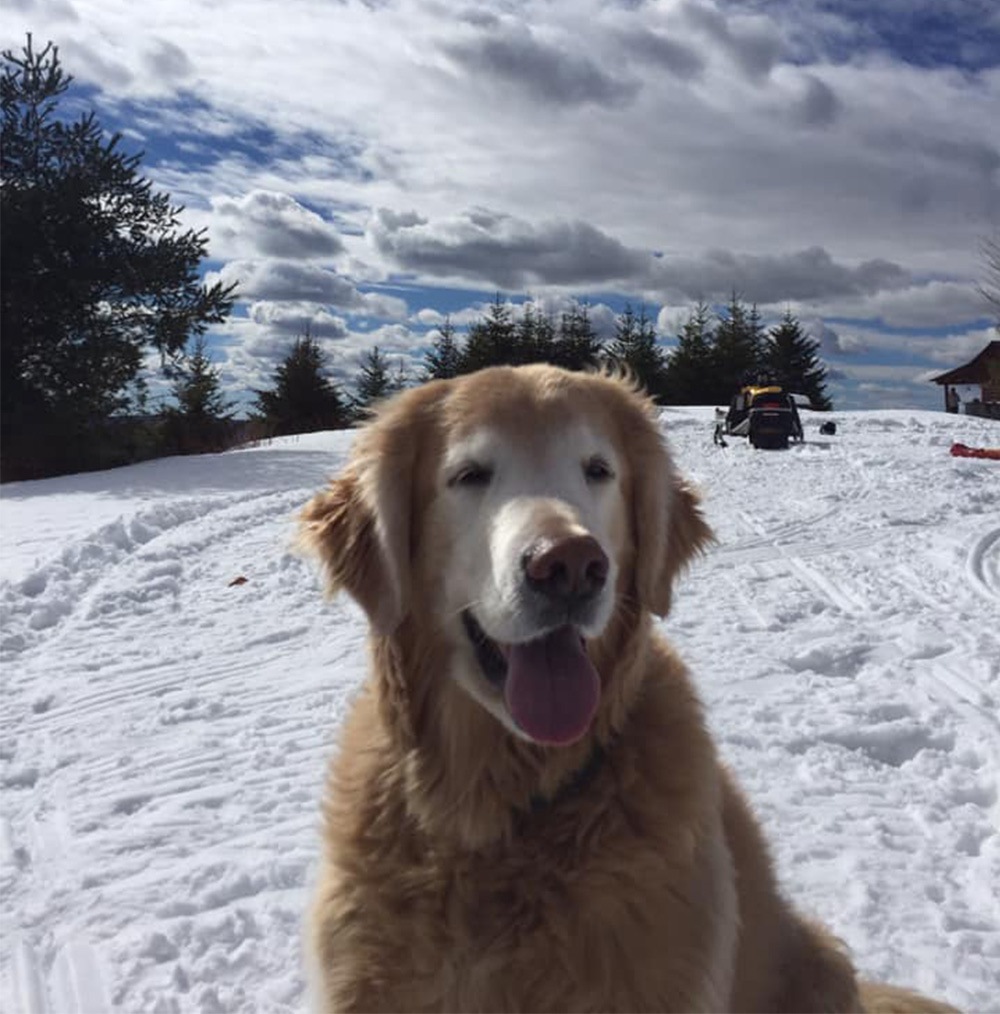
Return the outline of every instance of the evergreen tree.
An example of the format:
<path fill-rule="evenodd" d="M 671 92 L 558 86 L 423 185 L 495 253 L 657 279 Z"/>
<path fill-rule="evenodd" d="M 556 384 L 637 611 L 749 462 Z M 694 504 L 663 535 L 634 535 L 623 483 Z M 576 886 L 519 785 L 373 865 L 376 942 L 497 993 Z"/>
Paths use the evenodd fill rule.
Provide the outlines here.
<path fill-rule="evenodd" d="M 410 376 L 405 363 L 401 356 L 397 362 L 396 368 L 390 378 L 390 393 L 394 393 L 404 390 L 410 383 Z"/>
<path fill-rule="evenodd" d="M 719 404 L 728 403 L 741 387 L 756 381 L 761 364 L 763 333 L 755 305 L 750 311 L 734 292 L 726 310 L 721 315 L 715 332 L 712 401 Z"/>
<path fill-rule="evenodd" d="M 754 348 L 757 361 L 757 371 L 759 376 L 762 371 L 766 372 L 765 353 L 768 337 L 760 316 L 757 304 L 753 302 L 746 316 L 746 325 L 748 342 Z M 760 375 L 758 379 L 766 379 Z"/>
<path fill-rule="evenodd" d="M 711 311 L 708 305 L 700 300 L 686 322 L 678 339 L 678 344 L 667 363 L 665 383 L 666 396 L 668 403 L 700 405 L 716 403 L 714 378 L 713 374 L 715 363 L 710 318 Z"/>
<path fill-rule="evenodd" d="M 574 304 L 571 310 L 563 313 L 553 351 L 553 362 L 565 368 L 573 370 L 584 370 L 596 367 L 600 361 L 602 352 L 602 345 L 593 327 L 589 314 L 589 308 L 585 305 Z"/>
<path fill-rule="evenodd" d="M 205 339 L 201 336 L 195 339 L 190 354 L 176 367 L 172 393 L 177 405 L 164 410 L 164 449 L 169 453 L 199 453 L 224 449 L 231 430 L 232 409 L 222 393 L 220 372 L 208 357 Z"/>
<path fill-rule="evenodd" d="M 551 315 L 542 313 L 535 314 L 533 358 L 526 361 L 548 363 L 556 363 L 557 355 L 557 340 L 555 324 Z"/>
<path fill-rule="evenodd" d="M 616 321 L 615 334 L 606 354 L 610 363 L 618 367 L 625 367 L 633 374 L 648 394 L 659 400 L 663 397 L 666 372 L 666 355 L 657 342 L 655 328 L 646 313 L 645 307 L 641 305 L 639 316 L 635 314 L 630 304 L 626 305 Z"/>
<path fill-rule="evenodd" d="M 355 394 L 353 400 L 355 410 L 358 415 L 366 415 L 377 402 L 387 397 L 397 389 L 390 371 L 389 361 L 376 344 L 360 358 L 360 371 L 355 380 Z"/>
<path fill-rule="evenodd" d="M 803 331 L 799 322 L 792 314 L 790 310 L 786 310 L 780 324 L 771 329 L 769 339 L 765 346 L 763 362 L 768 373 L 789 392 L 806 394 L 815 410 L 830 410 L 833 406 L 825 390 L 826 369 L 818 357 L 819 342 Z"/>
<path fill-rule="evenodd" d="M 165 362 L 179 356 L 190 338 L 227 317 L 233 302 L 233 287 L 202 285 L 197 269 L 208 248 L 205 232 L 179 231 L 180 209 L 138 174 L 141 156 L 120 151 L 120 134 L 107 138 L 92 112 L 73 122 L 59 119 L 56 112 L 72 80 L 61 68 L 57 48 L 50 43 L 37 52 L 29 35 L 21 57 L 5 50 L 0 92 L 2 103 L 2 154 L 0 158 L 0 253 L 3 275 L 0 311 L 4 347 L 0 373 L 0 438 L 6 475 L 26 476 L 120 463 L 109 417 L 128 408 L 128 387 L 139 374 L 146 349 L 155 349 Z"/>
<path fill-rule="evenodd" d="M 455 330 L 449 315 L 424 357 L 425 369 L 425 379 L 449 379 L 457 376 L 461 372 L 463 350 L 455 334 Z"/>
<path fill-rule="evenodd" d="M 231 414 L 230 407 L 221 390 L 221 379 L 219 370 L 208 357 L 206 341 L 202 335 L 193 340 L 191 352 L 179 366 L 172 388 L 172 393 L 178 404 L 178 412 L 191 419 L 203 419 L 224 418 Z"/>
<path fill-rule="evenodd" d="M 538 320 L 531 302 L 527 301 L 522 306 L 520 319 L 516 322 L 513 331 L 512 353 L 508 361 L 508 365 L 520 365 L 538 361 Z"/>
<path fill-rule="evenodd" d="M 502 301 L 498 292 L 495 299 L 491 304 L 484 319 L 476 322 L 470 327 L 462 358 L 462 373 L 468 373 L 491 366 L 510 364 L 516 360 L 516 344 L 515 325 L 510 307 Z"/>
<path fill-rule="evenodd" d="M 256 391 L 256 408 L 272 435 L 283 435 L 346 427 L 351 421 L 350 414 L 336 386 L 324 376 L 325 358 L 316 340 L 307 333 L 297 339 L 288 354 L 275 371 L 272 390 Z"/>

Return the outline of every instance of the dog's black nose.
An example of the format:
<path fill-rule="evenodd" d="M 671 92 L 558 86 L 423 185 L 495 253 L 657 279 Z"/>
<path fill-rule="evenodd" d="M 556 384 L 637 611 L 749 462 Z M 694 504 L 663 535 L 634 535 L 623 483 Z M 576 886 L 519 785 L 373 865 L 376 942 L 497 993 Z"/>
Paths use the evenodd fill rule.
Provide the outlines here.
<path fill-rule="evenodd" d="M 522 564 L 529 587 L 551 599 L 571 603 L 584 601 L 596 595 L 605 586 L 609 567 L 608 558 L 595 538 L 586 534 L 555 539 L 543 538 L 534 543 L 523 555 Z"/>

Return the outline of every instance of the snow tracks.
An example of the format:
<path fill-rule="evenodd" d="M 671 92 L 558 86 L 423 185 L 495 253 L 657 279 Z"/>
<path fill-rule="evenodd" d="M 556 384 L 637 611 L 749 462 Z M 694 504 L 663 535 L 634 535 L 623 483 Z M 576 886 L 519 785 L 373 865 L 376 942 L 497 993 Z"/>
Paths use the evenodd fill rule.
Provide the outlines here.
<path fill-rule="evenodd" d="M 4 623 L 5 700 L 0 726 L 0 890 L 3 896 L 0 1009 L 13 1012 L 182 1011 L 290 1011 L 301 1006 L 300 928 L 309 871 L 317 846 L 319 790 L 343 699 L 357 682 L 363 628 L 350 608 L 323 605 L 314 575 L 286 550 L 292 514 L 335 465 L 326 453 L 293 489 L 169 497 L 75 538 L 13 585 L 0 586 Z M 241 456 L 248 474 L 263 463 L 254 455 Z"/>
<path fill-rule="evenodd" d="M 338 466 L 351 435 L 319 435 L 258 451 L 169 460 L 98 475 L 4 488 L 4 530 L 17 576 L 0 584 L 4 691 L 0 735 L 0 1011 L 294 1011 L 302 1008 L 299 930 L 318 839 L 320 785 L 340 720 L 365 667 L 364 622 L 348 603 L 323 604 L 314 574 L 286 551 L 292 513 Z M 921 412 L 838 415 L 838 437 L 782 452 L 711 448 L 709 420 L 671 412 L 668 429 L 684 470 L 702 483 L 720 543 L 686 578 L 666 627 L 699 683 L 720 745 L 762 818 L 789 895 L 847 940 L 864 972 L 927 990 L 969 1010 L 991 1009 L 1000 993 L 1000 845 L 997 780 L 1000 769 L 1000 483 L 996 463 L 949 458 L 950 442 L 986 443 L 973 421 Z"/>
<path fill-rule="evenodd" d="M 677 595 L 678 610 L 666 624 L 711 705 L 711 720 L 721 745 L 765 823 L 788 893 L 842 935 L 866 974 L 922 988 L 971 1010 L 991 1009 L 1000 993 L 1000 834 L 1000 476 L 994 463 L 957 462 L 946 454 L 951 438 L 930 413 L 888 413 L 870 420 L 858 412 L 840 421 L 838 437 L 781 452 L 756 452 L 740 445 L 709 453 L 683 428 L 673 440 L 707 493 L 707 512 L 721 540 Z"/>

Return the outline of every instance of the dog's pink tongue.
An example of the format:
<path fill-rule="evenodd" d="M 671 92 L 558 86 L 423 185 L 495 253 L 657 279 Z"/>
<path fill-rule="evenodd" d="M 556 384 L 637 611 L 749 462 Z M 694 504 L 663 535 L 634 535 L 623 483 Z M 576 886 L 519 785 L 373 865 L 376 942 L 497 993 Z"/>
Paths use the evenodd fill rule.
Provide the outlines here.
<path fill-rule="evenodd" d="M 536 741 L 554 745 L 567 745 L 578 739 L 587 731 L 598 707 L 601 689 L 599 676 L 584 652 L 579 634 L 572 626 L 565 626 L 538 640 L 510 646 L 505 691 L 507 706 L 517 725 Z"/>

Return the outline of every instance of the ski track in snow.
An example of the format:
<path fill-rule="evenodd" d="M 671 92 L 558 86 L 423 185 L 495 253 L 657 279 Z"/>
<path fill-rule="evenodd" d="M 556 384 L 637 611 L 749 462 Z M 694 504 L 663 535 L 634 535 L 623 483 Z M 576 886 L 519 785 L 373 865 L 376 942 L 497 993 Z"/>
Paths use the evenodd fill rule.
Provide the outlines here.
<path fill-rule="evenodd" d="M 3 566 L 12 576 L 0 584 L 4 705 L 0 718 L 0 1011 L 296 1011 L 304 1007 L 299 930 L 318 847 L 318 799 L 338 724 L 365 669 L 364 622 L 350 602 L 323 603 L 314 571 L 288 552 L 293 512 L 340 465 L 351 434 L 316 434 L 253 450 L 151 463 L 111 472 L 3 488 Z M 972 1011 L 1000 1008 L 1000 465 L 948 457 L 949 443 L 996 444 L 997 424 L 924 412 L 836 413 L 839 435 L 822 439 L 809 419 L 806 445 L 782 453 L 711 447 L 710 410 L 665 411 L 664 423 L 682 469 L 699 483 L 719 542 L 687 575 L 665 629 L 691 667 L 719 744 L 762 819 L 787 893 L 846 940 L 864 974 L 918 987 Z"/>

